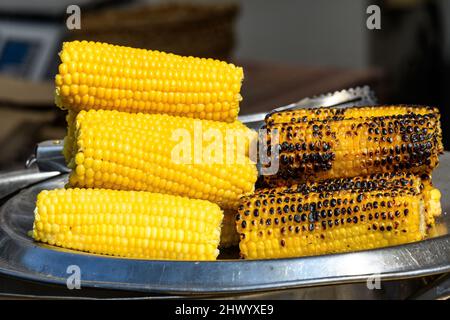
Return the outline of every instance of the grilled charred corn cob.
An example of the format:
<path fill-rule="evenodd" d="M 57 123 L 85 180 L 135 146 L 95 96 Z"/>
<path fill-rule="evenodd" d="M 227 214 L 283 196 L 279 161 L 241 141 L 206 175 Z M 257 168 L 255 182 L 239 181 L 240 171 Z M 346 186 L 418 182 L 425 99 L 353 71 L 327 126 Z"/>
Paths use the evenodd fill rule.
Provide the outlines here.
<path fill-rule="evenodd" d="M 438 156 L 443 150 L 442 144 L 439 113 L 435 108 L 399 106 L 397 107 L 377 107 L 355 108 L 342 111 L 343 116 L 336 116 L 339 112 L 326 108 L 320 109 L 298 110 L 299 115 L 306 114 L 287 122 L 287 116 L 274 114 L 266 119 L 266 126 L 269 133 L 279 133 L 279 144 L 275 145 L 279 151 L 279 168 L 277 174 L 265 177 L 265 181 L 273 186 L 290 184 L 311 180 L 321 180 L 331 178 L 351 177 L 383 172 L 400 171 L 406 171 L 419 174 L 428 173 L 438 165 Z M 268 134 L 268 150 L 272 149 L 270 135 Z M 334 116 L 321 116 L 323 112 Z M 318 120 L 313 117 L 319 116 Z"/>
<path fill-rule="evenodd" d="M 410 173 L 400 172 L 385 173 L 373 174 L 369 176 L 363 176 L 351 178 L 346 178 L 328 179 L 318 182 L 310 182 L 273 188 L 263 188 L 255 191 L 255 194 L 269 193 L 273 195 L 282 194 L 307 194 L 311 192 L 333 192 L 343 190 L 347 190 L 357 192 L 362 192 L 366 190 L 376 190 L 380 191 L 394 189 L 392 188 L 403 189 L 417 195 L 422 194 L 424 198 L 425 206 L 425 216 L 427 226 L 433 226 L 435 222 L 435 218 L 442 213 L 440 201 L 441 196 L 440 191 L 431 185 L 431 177 L 424 175 L 424 179 Z"/>
<path fill-rule="evenodd" d="M 220 248 L 226 248 L 239 245 L 239 235 L 236 229 L 236 216 L 237 212 L 233 210 L 224 210 L 224 217 L 221 232 Z"/>
<path fill-rule="evenodd" d="M 425 200 L 422 194 L 418 194 L 402 187 L 381 189 L 367 187 L 359 190 L 319 191 L 285 192 L 261 191 L 255 194 L 243 197 L 236 220 L 238 232 L 240 233 L 240 250 L 243 258 L 256 259 L 307 256 L 351 251 L 383 247 L 391 245 L 402 244 L 423 239 L 426 233 L 425 220 Z"/>
<path fill-rule="evenodd" d="M 73 187 L 100 188 L 122 190 L 133 190 L 155 192 L 185 196 L 192 198 L 208 200 L 218 204 L 223 208 L 236 208 L 240 195 L 253 191 L 257 175 L 256 167 L 245 154 L 246 145 L 253 136 L 250 130 L 238 122 L 229 124 L 222 122 L 202 120 L 164 115 L 135 114 L 113 111 L 81 111 L 76 118 L 74 137 L 66 139 L 68 144 L 72 140 L 72 146 L 67 146 L 69 157 L 69 166 L 72 170 L 68 184 Z"/>
<path fill-rule="evenodd" d="M 215 260 L 219 253 L 220 227 L 223 216 L 221 209 L 216 205 L 204 200 L 194 200 L 176 196 L 130 191 L 118 191 L 99 189 L 58 189 L 50 191 L 42 191 L 37 198 L 33 235 L 34 240 L 53 245 L 92 253 L 144 259 L 201 260 Z"/>
<path fill-rule="evenodd" d="M 240 91 L 243 74 L 242 68 L 216 60 L 181 56 L 159 52 L 107 44 L 97 42 L 75 41 L 64 43 L 60 55 L 61 63 L 55 79 L 56 89 L 56 103 L 60 108 L 76 111 L 95 109 L 116 110 L 130 112 L 159 113 L 230 122 L 236 120 L 239 111 Z"/>

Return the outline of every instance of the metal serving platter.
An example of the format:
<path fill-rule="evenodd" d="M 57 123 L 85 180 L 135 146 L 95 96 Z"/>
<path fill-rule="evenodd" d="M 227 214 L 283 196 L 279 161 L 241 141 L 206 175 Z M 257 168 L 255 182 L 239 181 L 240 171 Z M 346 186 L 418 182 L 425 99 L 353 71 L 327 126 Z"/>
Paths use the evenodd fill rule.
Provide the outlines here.
<path fill-rule="evenodd" d="M 448 232 L 450 225 L 450 153 L 445 153 L 441 158 L 441 164 L 434 174 L 434 183 L 442 192 L 443 214 L 427 240 L 410 244 L 380 249 L 340 254 L 287 259 L 249 261 L 236 259 L 223 259 L 209 262 L 153 261 L 125 259 L 81 253 L 49 246 L 33 242 L 27 234 L 32 227 L 34 204 L 37 193 L 41 190 L 62 187 L 67 179 L 65 175 L 40 183 L 23 190 L 4 203 L 0 210 L 0 273 L 29 280 L 65 285 L 68 276 L 67 269 L 70 265 L 77 265 L 81 271 L 81 287 L 87 287 L 139 291 L 158 294 L 197 295 L 229 294 L 347 283 L 364 282 L 370 277 L 377 276 L 382 280 L 395 279 L 405 279 L 450 272 L 450 237 Z"/>

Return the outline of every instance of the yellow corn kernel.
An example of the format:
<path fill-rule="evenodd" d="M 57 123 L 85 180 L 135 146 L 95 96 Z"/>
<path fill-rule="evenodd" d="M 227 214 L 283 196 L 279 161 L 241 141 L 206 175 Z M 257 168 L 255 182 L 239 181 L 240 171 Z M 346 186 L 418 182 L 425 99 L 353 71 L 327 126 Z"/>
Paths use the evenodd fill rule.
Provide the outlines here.
<path fill-rule="evenodd" d="M 224 217 L 221 232 L 220 248 L 226 248 L 236 246 L 239 244 L 239 234 L 236 229 L 236 216 L 237 212 L 233 210 L 224 210 Z"/>

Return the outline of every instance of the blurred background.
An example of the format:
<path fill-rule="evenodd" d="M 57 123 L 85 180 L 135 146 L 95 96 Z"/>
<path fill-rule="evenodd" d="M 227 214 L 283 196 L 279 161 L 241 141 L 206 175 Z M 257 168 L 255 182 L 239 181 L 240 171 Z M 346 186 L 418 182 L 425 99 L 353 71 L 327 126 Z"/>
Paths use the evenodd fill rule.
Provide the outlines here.
<path fill-rule="evenodd" d="M 59 62 L 58 55 L 63 40 L 86 39 L 190 55 L 219 58 L 242 65 L 245 72 L 241 110 L 242 114 L 268 110 L 314 95 L 361 85 L 371 85 L 382 103 L 426 104 L 440 107 L 445 143 L 449 150 L 450 96 L 449 84 L 450 80 L 450 0 L 290 0 L 268 1 L 250 0 L 232 1 L 170 1 L 44 0 L 38 1 L 2 0 L 0 7 L 0 170 L 16 168 L 22 166 L 38 141 L 62 138 L 65 134 L 64 114 L 53 105 L 53 80 Z M 381 30 L 369 30 L 365 24 L 369 16 L 365 11 L 371 3 L 381 7 Z M 81 9 L 81 30 L 67 30 L 66 21 L 70 15 L 66 12 L 68 5 L 77 4 Z"/>

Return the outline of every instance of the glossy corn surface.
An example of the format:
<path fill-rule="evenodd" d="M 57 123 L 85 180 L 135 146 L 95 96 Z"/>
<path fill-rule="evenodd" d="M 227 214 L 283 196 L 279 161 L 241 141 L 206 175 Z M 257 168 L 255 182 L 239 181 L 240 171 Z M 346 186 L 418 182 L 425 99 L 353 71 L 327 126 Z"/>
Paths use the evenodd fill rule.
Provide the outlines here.
<path fill-rule="evenodd" d="M 429 173 L 438 165 L 438 156 L 442 151 L 442 138 L 439 115 L 434 109 L 426 108 L 417 108 L 415 113 L 411 112 L 411 107 L 372 107 L 349 109 L 346 113 L 354 117 L 334 117 L 316 120 L 313 115 L 313 110 L 308 111 L 309 116 L 300 117 L 295 121 L 288 123 L 281 121 L 266 120 L 268 132 L 279 133 L 279 143 L 274 142 L 274 147 L 279 149 L 279 169 L 276 174 L 265 177 L 265 181 L 273 186 L 286 185 L 309 180 L 322 180 L 332 178 L 352 177 L 380 173 L 404 171 L 418 174 Z M 272 142 L 269 134 L 268 145 L 269 151 L 272 147 Z M 317 109 L 324 113 L 329 109 Z M 388 115 L 379 116 L 384 113 Z"/>
<path fill-rule="evenodd" d="M 33 230 L 33 238 L 38 241 L 66 248 L 93 253 L 123 257 L 145 259 L 196 260 L 215 260 L 219 252 L 220 228 L 223 216 L 222 210 L 218 206 L 207 201 L 189 199 L 176 196 L 130 191 L 118 191 L 98 189 L 58 189 L 50 191 L 43 191 L 38 195 Z"/>
<path fill-rule="evenodd" d="M 192 198 L 208 200 L 218 204 L 223 208 L 236 208 L 240 195 L 253 191 L 257 175 L 256 167 L 246 155 L 246 147 L 253 136 L 251 131 L 238 122 L 228 123 L 162 115 L 135 114 L 113 111 L 92 111 L 81 111 L 76 118 L 75 136 L 66 140 L 74 143 L 66 148 L 71 150 L 69 158 L 69 167 L 73 169 L 69 179 L 70 186 L 77 187 L 146 191 L 185 196 Z M 202 132 L 211 136 L 206 139 Z"/>
<path fill-rule="evenodd" d="M 240 92 L 243 75 L 242 68 L 218 60 L 180 56 L 163 52 L 119 46 L 98 42 L 74 41 L 64 43 L 60 55 L 61 63 L 55 79 L 56 89 L 56 103 L 60 108 L 76 111 L 95 109 L 116 110 L 130 112 L 159 113 L 230 122 L 237 119 L 241 97 Z"/>

